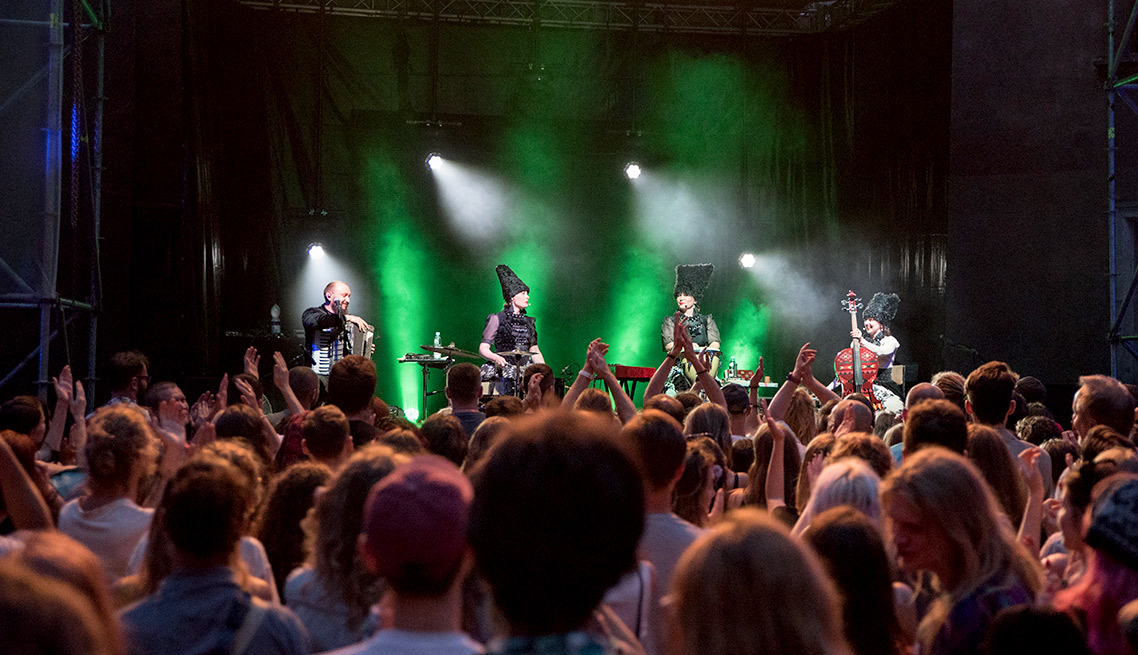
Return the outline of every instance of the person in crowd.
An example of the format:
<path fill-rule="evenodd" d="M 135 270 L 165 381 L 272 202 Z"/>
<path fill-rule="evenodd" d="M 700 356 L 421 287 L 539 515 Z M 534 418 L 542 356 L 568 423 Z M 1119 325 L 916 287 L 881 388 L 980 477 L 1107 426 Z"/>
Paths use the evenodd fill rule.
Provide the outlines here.
<path fill-rule="evenodd" d="M 818 515 L 832 508 L 847 506 L 857 510 L 880 528 L 882 524 L 882 510 L 879 496 L 880 478 L 864 461 L 856 457 L 846 457 L 827 464 L 815 480 L 809 500 L 803 509 L 792 531 L 794 535 L 802 534 L 810 528 Z"/>
<path fill-rule="evenodd" d="M 467 454 L 462 466 L 463 472 L 470 474 L 504 432 L 506 428 L 510 423 L 510 419 L 502 416 L 492 416 L 482 422 L 474 432 L 469 443 Z"/>
<path fill-rule="evenodd" d="M 146 355 L 136 350 L 117 352 L 110 358 L 107 376 L 110 389 L 110 397 L 105 406 L 113 406 L 121 404 L 138 406 L 144 398 L 150 380 L 149 369 L 150 362 Z"/>
<path fill-rule="evenodd" d="M 716 490 L 716 477 L 722 474 L 722 469 L 716 472 L 716 456 L 714 452 L 718 447 L 712 439 L 701 435 L 688 440 L 682 473 L 676 483 L 672 504 L 672 510 L 678 517 L 700 528 L 707 528 L 710 523 L 709 513 L 714 502 L 719 505 L 719 511 L 722 512 L 722 490 Z"/>
<path fill-rule="evenodd" d="M 1114 378 L 1102 375 L 1088 375 L 1079 378 L 1080 386 L 1072 400 L 1072 429 L 1080 439 L 1086 436 L 1093 426 L 1104 425 L 1112 428 L 1121 436 L 1128 436 L 1132 433 L 1135 419 L 1135 401 L 1124 385 Z"/>
<path fill-rule="evenodd" d="M 63 506 L 62 499 L 49 482 L 35 459 L 35 447 L 30 437 L 12 430 L 2 430 L 0 434 L 0 442 L 4 443 L 6 454 L 14 463 L 14 467 L 9 475 L 11 483 L 15 484 L 26 478 L 33 484 L 36 507 L 45 502 L 48 513 L 47 525 L 54 525 Z M 28 520 L 27 514 L 21 515 L 21 510 L 26 511 L 29 506 L 20 504 L 21 500 L 17 499 L 14 511 L 9 511 L 0 494 L 0 535 L 8 535 L 26 526 L 20 523 Z"/>
<path fill-rule="evenodd" d="M 829 462 L 835 462 L 847 457 L 855 457 L 860 459 L 865 463 L 882 479 L 894 468 L 894 462 L 889 449 L 881 439 L 871 433 L 847 433 L 836 440 L 829 454 Z"/>
<path fill-rule="evenodd" d="M 904 422 L 908 411 L 924 400 L 944 399 L 945 397 L 942 391 L 934 385 L 922 382 L 912 386 L 906 395 L 905 406 L 900 415 L 900 421 L 889 429 L 883 437 L 883 441 L 890 447 L 896 464 L 901 464 L 902 438 Z"/>
<path fill-rule="evenodd" d="M 231 565 L 253 501 L 251 488 L 238 469 L 223 458 L 206 455 L 184 465 L 167 485 L 161 519 L 172 553 L 172 570 L 155 593 L 123 611 L 121 617 L 131 655 L 234 652 L 300 654 L 310 651 L 303 625 L 290 610 L 257 600 L 239 586 Z"/>
<path fill-rule="evenodd" d="M 318 375 L 329 376 L 331 367 L 345 356 L 352 353 L 347 328 L 349 322 L 365 333 L 374 329 L 360 317 L 347 313 L 351 298 L 351 288 L 343 281 L 332 281 L 324 289 L 324 304 L 306 309 L 302 315 L 302 323 L 305 334 L 305 351 L 308 359 L 307 363 Z"/>
<path fill-rule="evenodd" d="M 779 439 L 785 443 L 781 449 L 783 466 L 785 473 L 783 487 L 784 493 L 783 498 L 794 499 L 801 462 L 797 442 L 793 434 L 785 424 L 781 424 L 777 435 L 772 434 L 769 420 L 761 425 L 753 437 L 754 451 L 754 461 L 748 475 L 748 483 L 744 489 L 731 494 L 727 502 L 727 509 L 745 506 L 769 509 L 767 501 L 767 477 L 770 460 L 775 448 L 775 438 Z M 794 514 L 794 518 L 785 517 L 791 525 L 797 517 L 795 509 L 784 502 L 782 511 Z"/>
<path fill-rule="evenodd" d="M 1003 512 L 1013 525 L 1019 525 L 1027 502 L 1027 487 L 1016 462 L 1005 447 L 997 449 L 1004 444 L 994 429 L 983 425 L 973 424 L 968 427 L 968 442 L 965 454 L 981 473 L 996 497 Z"/>
<path fill-rule="evenodd" d="M 726 481 L 725 488 L 727 492 L 745 487 L 748 481 L 747 474 L 733 474 L 731 455 L 733 440 L 729 415 L 722 407 L 711 403 L 704 403 L 690 412 L 687 416 L 684 423 L 684 435 L 690 437 L 698 435 L 706 436 L 712 439 L 726 458 L 726 465 L 732 472 Z"/>
<path fill-rule="evenodd" d="M 468 438 L 460 420 L 453 416 L 432 416 L 422 423 L 421 430 L 429 452 L 446 458 L 457 466 L 461 466 L 468 453 Z"/>
<path fill-rule="evenodd" d="M 879 521 L 850 506 L 839 504 L 815 515 L 803 537 L 819 557 L 839 592 L 843 621 L 843 632 L 855 655 L 900 655 L 908 645 L 895 609 L 892 572 Z"/>
<path fill-rule="evenodd" d="M 1020 453 L 1032 447 L 1032 445 L 1019 439 L 1015 433 L 1006 428 L 1006 421 L 1016 408 L 1012 397 L 1018 377 L 1004 362 L 992 361 L 980 366 L 968 376 L 965 387 L 966 395 L 966 411 L 975 423 L 988 426 L 995 430 L 1013 457 L 1018 457 Z M 1051 483 L 1052 477 L 1050 458 L 1041 458 L 1038 462 L 1044 477 L 1045 487 L 1045 496 L 1050 497 L 1052 489 Z M 1133 406 L 1131 406 L 1131 421 L 1133 421 Z"/>
<path fill-rule="evenodd" d="M 323 465 L 335 473 L 348 459 L 353 451 L 353 443 L 348 420 L 342 411 L 334 405 L 326 405 L 306 413 L 302 421 L 302 447 L 304 452 L 315 462 Z"/>
<path fill-rule="evenodd" d="M 1062 428 L 1054 419 L 1044 416 L 1028 416 L 1019 421 L 1015 430 L 1018 438 L 1024 441 L 1038 446 L 1051 439 L 1059 439 L 1062 435 Z"/>
<path fill-rule="evenodd" d="M 838 441 L 831 433 L 823 432 L 813 439 L 807 447 L 799 466 L 794 497 L 794 506 L 805 508 L 811 495 L 813 480 L 817 478 Z"/>
<path fill-rule="evenodd" d="M 967 447 L 968 425 L 964 412 L 947 400 L 929 400 L 919 404 L 908 413 L 904 426 L 902 447 L 904 457 L 914 454 L 924 447 L 934 445 L 942 447 L 959 454 L 963 453 Z"/>
<path fill-rule="evenodd" d="M 372 360 L 360 355 L 348 355 L 336 362 L 331 368 L 328 378 L 327 404 L 334 405 L 340 409 L 348 419 L 353 442 L 357 447 L 372 442 L 379 434 L 374 425 L 374 415 L 371 405 L 378 379 L 375 365 Z"/>
<path fill-rule="evenodd" d="M 297 366 L 287 370 L 287 385 L 292 394 L 296 399 L 299 409 L 287 405 L 283 410 L 269 414 L 267 418 L 277 431 L 283 433 L 283 421 L 294 415 L 299 411 L 310 411 L 317 405 L 321 391 L 319 378 L 310 366 Z M 277 366 L 285 366 L 283 357 L 279 352 L 274 354 L 274 358 L 279 358 Z M 276 366 L 274 370 L 274 383 L 277 379 Z M 284 393 L 284 389 L 280 390 Z"/>
<path fill-rule="evenodd" d="M 279 597 L 284 597 L 284 584 L 292 570 L 302 565 L 305 559 L 304 534 L 301 523 L 315 503 L 317 489 L 327 485 L 332 476 L 332 471 L 322 464 L 314 462 L 298 462 L 277 475 L 271 483 L 266 498 L 266 504 L 253 533 L 265 548 L 277 586 Z"/>
<path fill-rule="evenodd" d="M 159 426 L 177 436 L 184 443 L 187 439 L 187 429 L 190 419 L 190 407 L 184 392 L 173 382 L 163 381 L 149 387 L 145 395 L 145 405 L 151 416 L 157 419 Z"/>
<path fill-rule="evenodd" d="M 521 400 L 515 396 L 499 396 L 492 399 L 486 403 L 485 411 L 487 418 L 496 416 L 511 417 L 523 415 L 525 409 Z"/>
<path fill-rule="evenodd" d="M 754 429 L 748 430 L 747 425 L 754 410 L 751 406 L 751 402 L 747 392 L 741 385 L 731 383 L 723 386 L 722 390 L 726 404 L 726 411 L 729 418 L 729 432 L 732 444 L 738 441 L 747 441 Z"/>
<path fill-rule="evenodd" d="M 912 575 L 924 572 L 933 574 L 932 584 L 941 593 L 918 625 L 917 638 L 922 652 L 934 655 L 976 653 L 995 613 L 1006 607 L 1030 604 L 1043 584 L 1038 562 L 1017 539 L 1013 527 L 1001 518 L 997 500 L 975 467 L 962 456 L 943 448 L 929 446 L 907 455 L 902 466 L 885 480 L 881 494 L 888 526 L 902 569 Z M 934 401 L 918 406 L 918 410 L 943 401 Z"/>
<path fill-rule="evenodd" d="M 78 591 L 63 582 L 41 575 L 14 561 L 0 559 L 0 622 L 5 626 L 0 632 L 0 651 L 9 655 L 42 655 L 46 653 L 77 655 L 122 655 L 124 650 L 116 647 L 115 641 L 106 639 L 109 626 L 100 624 L 100 618 L 87 599 Z"/>
<path fill-rule="evenodd" d="M 632 455 L 619 437 L 615 423 L 579 413 L 544 412 L 511 425 L 508 434 L 493 448 L 475 474 L 468 537 L 477 562 L 505 624 L 505 638 L 489 645 L 488 652 L 527 655 L 562 653 L 599 653 L 616 643 L 630 645 L 636 640 L 620 623 L 604 620 L 610 614 L 600 613 L 601 628 L 588 629 L 606 591 L 636 565 L 636 547 L 641 537 L 644 520 L 643 482 Z"/>
<path fill-rule="evenodd" d="M 990 626 L 981 651 L 982 655 L 1017 655 L 1021 653 L 1032 653 L 1036 655 L 1092 655 L 1085 639 L 1069 614 L 1048 607 L 1034 606 L 1019 606 L 1000 611 Z"/>
<path fill-rule="evenodd" d="M 27 469 L 20 461 L 9 443 L 7 436 L 23 437 L 11 431 L 0 432 L 0 514 L 6 515 L 6 522 L 10 521 L 13 530 L 35 530 L 50 529 L 54 527 L 50 512 Z M 4 535 L 0 535 L 0 557 L 21 547 L 21 542 Z"/>
<path fill-rule="evenodd" d="M 673 584 L 676 631 L 674 652 L 683 655 L 756 655 L 772 653 L 787 655 L 844 655 L 851 652 L 843 636 L 838 596 L 817 557 L 804 545 L 797 543 L 777 520 L 750 507 L 733 513 L 698 541 L 682 557 Z"/>
<path fill-rule="evenodd" d="M 813 394 L 824 406 L 833 403 L 826 412 L 831 412 L 840 400 L 835 393 L 815 379 L 811 368 L 818 352 L 807 342 L 800 349 L 793 369 L 770 402 L 769 411 L 772 419 L 785 421 L 797 438 L 799 455 L 803 456 L 807 447 L 820 430 L 814 406 Z M 752 387 L 751 395 L 752 403 L 757 403 L 757 389 Z"/>
<path fill-rule="evenodd" d="M 285 584 L 285 601 L 305 625 L 316 651 L 330 650 L 357 643 L 372 635 L 378 627 L 378 616 L 373 609 L 383 593 L 382 580 L 363 565 L 356 546 L 361 529 L 364 505 L 370 488 L 408 459 L 381 445 L 371 445 L 354 453 L 345 466 L 340 469 L 316 504 L 312 522 L 306 528 L 310 542 L 308 563 L 291 574 Z"/>
<path fill-rule="evenodd" d="M 392 613 L 392 624 L 362 643 L 336 651 L 334 655 L 401 655 L 409 653 L 430 653 L 434 655 L 474 655 L 483 652 L 482 646 L 461 631 L 464 580 L 474 562 L 466 537 L 469 507 L 473 494 L 471 484 L 450 461 L 436 455 L 423 455 L 398 468 L 371 489 L 365 508 L 358 552 L 368 570 L 384 579 L 388 589 L 387 603 Z"/>
<path fill-rule="evenodd" d="M 102 562 L 108 581 L 112 582 L 126 575 L 129 559 L 137 544 L 149 528 L 153 511 L 138 504 L 142 482 L 155 472 L 157 456 L 157 440 L 143 414 L 135 407 L 113 405 L 98 410 L 91 421 L 86 449 L 86 460 L 88 464 L 88 494 L 66 504 L 60 512 L 59 529 L 94 552 Z"/>
<path fill-rule="evenodd" d="M 932 376 L 930 383 L 937 387 L 944 395 L 944 399 L 956 405 L 963 411 L 965 411 L 965 392 L 966 380 L 963 375 L 954 371 L 941 371 Z"/>
<path fill-rule="evenodd" d="M 250 447 L 266 467 L 271 467 L 281 444 L 275 431 L 269 424 L 259 405 L 239 404 L 226 407 L 214 418 L 213 422 L 217 439 L 223 439 L 239 441 Z"/>
<path fill-rule="evenodd" d="M 481 372 L 477 366 L 469 363 L 457 363 L 447 371 L 445 394 L 449 400 L 452 411 L 451 415 L 460 421 L 466 436 L 471 436 L 486 417 L 484 413 L 479 410 L 479 402 L 482 392 Z"/>
<path fill-rule="evenodd" d="M 1094 425 L 1081 438 L 1081 459 L 1088 461 L 1093 461 L 1102 453 L 1113 448 L 1134 449 L 1135 445 L 1131 439 L 1119 433 L 1113 428 L 1106 425 Z"/>

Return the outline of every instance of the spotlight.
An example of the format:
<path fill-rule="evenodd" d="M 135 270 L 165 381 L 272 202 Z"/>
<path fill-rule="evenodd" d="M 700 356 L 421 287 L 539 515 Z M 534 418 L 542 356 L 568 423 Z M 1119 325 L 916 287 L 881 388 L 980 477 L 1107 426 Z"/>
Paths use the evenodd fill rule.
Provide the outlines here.
<path fill-rule="evenodd" d="M 756 262 L 756 258 L 754 254 L 750 253 L 744 253 L 739 257 L 739 261 L 742 267 L 747 268 L 752 268 Z"/>
<path fill-rule="evenodd" d="M 427 156 L 426 162 L 429 168 L 433 170 L 437 170 L 441 166 L 443 162 L 443 158 L 440 154 L 436 152 L 432 152 Z"/>
<path fill-rule="evenodd" d="M 313 259 L 320 259 L 324 257 L 325 253 L 322 245 L 318 242 L 315 242 L 310 244 L 307 251 L 309 255 Z"/>
<path fill-rule="evenodd" d="M 627 178 L 631 180 L 638 179 L 642 171 L 640 165 L 635 162 L 630 162 L 624 167 L 624 172 Z"/>
<path fill-rule="evenodd" d="M 419 412 L 417 408 L 409 407 L 404 410 L 404 414 L 409 421 L 414 422 L 419 419 Z"/>

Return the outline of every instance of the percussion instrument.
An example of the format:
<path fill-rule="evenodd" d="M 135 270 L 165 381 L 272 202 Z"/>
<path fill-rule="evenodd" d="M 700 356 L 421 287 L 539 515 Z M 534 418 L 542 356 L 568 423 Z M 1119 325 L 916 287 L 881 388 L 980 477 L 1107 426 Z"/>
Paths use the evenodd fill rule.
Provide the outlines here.
<path fill-rule="evenodd" d="M 421 348 L 426 351 L 439 354 L 449 358 L 457 357 L 468 358 L 477 358 L 481 357 L 479 354 L 454 347 L 453 345 L 446 346 L 421 345 Z"/>

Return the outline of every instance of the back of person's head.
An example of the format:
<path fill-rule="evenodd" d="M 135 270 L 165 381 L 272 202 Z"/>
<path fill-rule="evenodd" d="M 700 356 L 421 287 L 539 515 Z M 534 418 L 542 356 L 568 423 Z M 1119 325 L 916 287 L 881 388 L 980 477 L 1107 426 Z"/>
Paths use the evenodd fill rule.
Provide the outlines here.
<path fill-rule="evenodd" d="M 806 447 L 801 459 L 796 477 L 795 493 L 794 497 L 795 501 L 794 506 L 801 511 L 806 506 L 811 494 L 810 475 L 806 472 L 810 462 L 817 457 L 828 458 L 838 440 L 830 432 L 823 432 L 815 437 Z"/>
<path fill-rule="evenodd" d="M 622 435 L 635 454 L 645 479 L 646 489 L 650 491 L 662 490 L 670 484 L 684 461 L 686 450 L 686 443 L 680 425 L 670 416 L 659 410 L 646 410 L 628 422 L 622 430 Z"/>
<path fill-rule="evenodd" d="M 252 493 L 241 472 L 226 460 L 212 455 L 199 455 L 179 469 L 166 487 L 160 520 L 172 546 L 179 552 L 198 562 L 216 565 L 228 562 L 247 524 L 247 513 L 253 502 Z"/>
<path fill-rule="evenodd" d="M 478 401 L 482 393 L 482 384 L 480 368 L 470 363 L 460 363 L 454 365 L 447 373 L 446 389 L 450 398 L 463 403 L 473 403 Z"/>
<path fill-rule="evenodd" d="M 688 413 L 704 403 L 703 399 L 696 393 L 689 391 L 684 391 L 675 396 L 676 400 L 679 401 L 684 408 L 685 414 L 685 420 Z"/>
<path fill-rule="evenodd" d="M 539 386 L 543 393 L 549 391 L 553 386 L 556 379 L 550 366 L 543 363 L 535 363 L 528 366 L 523 373 L 523 384 L 522 388 L 528 390 L 530 380 L 533 376 L 539 374 L 543 376 Z"/>
<path fill-rule="evenodd" d="M 242 475 L 242 481 L 247 485 L 251 498 L 251 504 L 247 511 L 251 514 L 255 510 L 263 496 L 266 466 L 263 460 L 258 456 L 253 447 L 243 440 L 217 440 L 202 447 L 198 454 L 213 456 L 224 460 L 235 467 Z"/>
<path fill-rule="evenodd" d="M 391 417 L 391 409 L 388 404 L 377 396 L 373 396 L 370 401 L 370 409 L 374 415 L 373 426 L 380 429 L 387 425 Z M 357 443 L 356 447 L 365 445 L 365 443 Z"/>
<path fill-rule="evenodd" d="M 1069 453 L 1074 461 L 1080 459 L 1080 450 L 1078 445 L 1066 439 L 1060 438 L 1054 438 L 1043 442 L 1040 446 L 1051 460 L 1052 468 L 1052 481 L 1055 489 L 1059 488 L 1058 481 L 1063 472 L 1067 468 L 1066 457 Z"/>
<path fill-rule="evenodd" d="M 734 383 L 730 383 L 721 387 L 726 401 L 728 415 L 741 416 L 750 408 L 750 403 L 748 393 L 741 385 Z"/>
<path fill-rule="evenodd" d="M 844 435 L 836 440 L 829 456 L 830 462 L 835 462 L 846 457 L 857 457 L 870 466 L 879 478 L 883 478 L 892 470 L 894 461 L 889 449 L 881 439 L 871 434 L 854 432 Z"/>
<path fill-rule="evenodd" d="M 1092 491 L 1091 521 L 1086 534 L 1086 543 L 1100 554 L 1106 554 L 1120 564 L 1133 571 L 1138 571 L 1138 526 L 1138 475 L 1127 473 L 1117 473 L 1099 482 Z"/>
<path fill-rule="evenodd" d="M 1016 424 L 1016 435 L 1022 440 L 1037 446 L 1041 445 L 1048 440 L 1061 438 L 1062 432 L 1061 426 L 1052 419 L 1045 416 L 1026 416 Z"/>
<path fill-rule="evenodd" d="M 709 494 L 713 493 L 716 478 L 714 449 L 716 443 L 708 437 L 700 436 L 687 440 L 682 472 L 676 483 L 672 497 L 672 511 L 682 519 L 698 527 L 704 527 L 708 521 L 708 512 L 710 508 Z"/>
<path fill-rule="evenodd" d="M 748 484 L 744 494 L 744 503 L 750 506 L 766 508 L 766 496 L 765 487 L 767 471 L 773 450 L 774 442 L 771 432 L 764 421 L 759 427 L 752 439 L 754 454 L 754 461 L 748 475 Z M 787 506 L 791 504 L 790 500 L 794 498 L 799 479 L 799 473 L 802 462 L 793 432 L 783 423 L 782 428 L 784 442 L 783 451 L 784 496 Z"/>
<path fill-rule="evenodd" d="M 105 625 L 88 600 L 78 591 L 64 582 L 39 574 L 16 562 L 9 559 L 0 561 L 0 625 L 5 626 L 0 632 L 0 651 L 8 655 L 120 655 L 125 652 L 120 640 L 108 637 L 118 633 L 113 625 Z"/>
<path fill-rule="evenodd" d="M 798 441 L 803 445 L 807 445 L 818 434 L 817 419 L 814 400 L 811 394 L 804 389 L 800 388 L 795 390 L 785 416 L 785 422 L 793 430 Z"/>
<path fill-rule="evenodd" d="M 959 407 L 963 412 L 965 409 L 965 393 L 966 381 L 963 375 L 954 371 L 942 371 L 933 375 L 931 379 L 932 384 L 941 390 L 945 399 Z"/>
<path fill-rule="evenodd" d="M 0 431 L 10 430 L 29 436 L 45 421 L 45 412 L 39 399 L 33 396 L 21 395 L 13 398 L 0 405 Z"/>
<path fill-rule="evenodd" d="M 836 584 L 841 600 L 844 633 L 854 653 L 864 655 L 898 653 L 903 636 L 896 614 L 891 580 L 892 570 L 880 526 L 852 506 L 836 506 L 816 515 L 802 536 L 820 558 L 831 580 Z"/>
<path fill-rule="evenodd" d="M 962 410 L 948 400 L 927 400 L 909 410 L 903 429 L 903 452 L 906 456 L 917 451 L 926 446 L 935 445 L 943 447 L 957 453 L 963 453 L 967 444 L 967 420 Z"/>
<path fill-rule="evenodd" d="M 857 457 L 846 457 L 827 464 L 813 483 L 810 497 L 801 513 L 801 522 L 803 526 L 811 525 L 815 517 L 825 511 L 836 507 L 847 506 L 854 508 L 879 525 L 882 519 L 882 513 L 879 495 L 881 479 L 864 461 Z"/>
<path fill-rule="evenodd" d="M 374 442 L 389 447 L 397 453 L 409 455 L 417 455 L 427 452 L 417 427 L 413 429 L 405 428 L 396 428 L 380 434 Z"/>
<path fill-rule="evenodd" d="M 36 461 L 35 457 L 36 449 L 35 445 L 29 436 L 12 430 L 2 430 L 0 434 L 0 439 L 8 444 L 21 467 L 30 478 L 35 479 L 36 475 Z M 6 504 L 2 493 L 0 493 L 0 510 L 6 510 Z"/>
<path fill-rule="evenodd" d="M 1015 460 L 999 435 L 993 428 L 978 424 L 970 424 L 968 430 L 968 440 L 966 455 L 981 473 L 995 495 L 1004 513 L 1014 525 L 1018 525 L 1022 517 L 1027 498 L 1027 489 Z"/>
<path fill-rule="evenodd" d="M 536 635 L 565 633 L 580 628 L 589 618 L 607 590 L 636 565 L 635 551 L 643 528 L 644 499 L 641 478 L 631 456 L 621 444 L 615 423 L 583 413 L 551 412 L 511 424 L 508 434 L 492 449 L 473 477 L 475 496 L 471 507 L 469 537 L 481 573 L 489 584 L 498 607 L 515 633 Z"/>
<path fill-rule="evenodd" d="M 262 403 L 264 386 L 258 377 L 248 373 L 243 372 L 230 377 L 228 387 L 228 403 L 232 406 L 245 404 L 243 395 L 237 385 L 238 380 L 242 381 L 249 385 L 252 391 L 255 401 L 259 406 Z"/>
<path fill-rule="evenodd" d="M 354 414 L 368 408 L 371 399 L 374 395 L 377 382 L 376 366 L 372 360 L 359 355 L 348 355 L 334 364 L 329 373 L 327 402 L 337 406 L 347 415 Z"/>
<path fill-rule="evenodd" d="M 970 373 L 965 384 L 966 399 L 971 408 L 971 412 L 979 422 L 989 425 L 1003 425 L 1011 407 L 1012 397 L 1018 377 L 1005 362 L 993 361 L 982 365 Z"/>
<path fill-rule="evenodd" d="M 705 435 L 711 438 L 715 442 L 728 458 L 726 464 L 731 465 L 730 455 L 732 439 L 728 413 L 721 407 L 712 403 L 704 403 L 690 411 L 684 423 L 684 434 L 688 436 L 699 435 Z"/>
<path fill-rule="evenodd" d="M 1103 375 L 1092 375 L 1079 377 L 1080 388 L 1077 393 L 1072 425 L 1079 434 L 1085 435 L 1092 426 L 1103 425 L 1109 426 L 1122 435 L 1127 436 L 1133 432 L 1135 403 L 1129 391 L 1116 379 Z"/>
<path fill-rule="evenodd" d="M 652 396 L 644 401 L 643 408 L 645 410 L 653 409 L 662 411 L 670 416 L 682 425 L 686 415 L 686 411 L 682 403 L 675 398 L 662 393 Z"/>
<path fill-rule="evenodd" d="M 373 487 L 366 502 L 359 548 L 368 566 L 398 594 L 414 597 L 438 597 L 452 587 L 461 570 L 469 549 L 466 536 L 469 506 L 474 492 L 469 482 L 451 461 L 435 455 L 424 455 L 413 459 L 387 476 Z"/>
<path fill-rule="evenodd" d="M 782 655 L 835 655 L 849 652 L 842 635 L 837 594 L 813 552 L 790 537 L 785 527 L 769 516 L 751 508 L 732 512 L 708 534 L 696 541 L 679 560 L 673 587 L 678 633 L 678 652 L 687 655 L 736 655 L 740 653 L 778 653 Z"/>
<path fill-rule="evenodd" d="M 835 432 L 844 422 L 852 420 L 853 424 L 852 432 L 872 432 L 874 417 L 873 411 L 866 403 L 854 398 L 852 393 L 848 398 L 841 400 L 829 415 L 828 426 L 830 432 Z"/>
<path fill-rule="evenodd" d="M 319 396 L 320 390 L 320 381 L 314 370 L 307 366 L 296 366 L 288 370 L 288 385 L 302 405 L 311 408 Z"/>
<path fill-rule="evenodd" d="M 498 416 L 509 417 L 524 415 L 524 406 L 521 400 L 515 396 L 500 396 L 492 399 L 486 403 L 484 412 L 488 418 Z"/>
<path fill-rule="evenodd" d="M 157 454 L 156 438 L 140 410 L 127 406 L 111 406 L 98 409 L 88 425 L 88 439 L 85 449 L 90 485 L 101 490 L 124 489 L 134 480 L 148 475 L 156 460 Z"/>
<path fill-rule="evenodd" d="M 1082 633 L 1069 614 L 1049 607 L 1033 606 L 1016 606 L 1003 609 L 997 613 L 989 627 L 981 649 L 981 655 L 1018 655 L 1026 653 L 1040 654 L 1051 653 L 1066 655 L 1091 655 L 1090 650 Z"/>
<path fill-rule="evenodd" d="M 146 374 L 150 364 L 148 358 L 142 353 L 136 350 L 117 352 L 110 359 L 106 377 L 111 391 L 122 391 L 127 389 L 135 378 Z"/>
<path fill-rule="evenodd" d="M 898 423 L 898 415 L 890 411 L 884 410 L 877 413 L 874 421 L 873 430 L 873 435 L 879 440 L 883 440 L 889 429 Z"/>
<path fill-rule="evenodd" d="M 253 532 L 265 547 L 279 592 L 283 589 L 288 574 L 296 567 L 302 564 L 305 558 L 304 537 L 301 522 L 315 503 L 315 493 L 317 488 L 325 486 L 332 477 L 332 471 L 325 465 L 314 462 L 298 462 L 277 475 L 271 482 L 267 493 L 264 509 Z"/>
<path fill-rule="evenodd" d="M 244 404 L 228 406 L 215 417 L 214 422 L 218 439 L 230 439 L 242 441 L 249 445 L 261 460 L 267 465 L 271 465 L 273 449 L 263 431 L 262 424 L 262 415 L 256 410 Z"/>
<path fill-rule="evenodd" d="M 1005 423 L 1005 427 L 1009 430 L 1015 431 L 1018 422 L 1029 415 L 1028 404 L 1024 398 L 1017 392 L 1013 392 L 1012 397 L 1012 412 L 1007 417 Z"/>
<path fill-rule="evenodd" d="M 362 529 L 363 509 L 370 489 L 398 466 L 410 460 L 407 456 L 397 454 L 386 445 L 372 444 L 355 451 L 348 461 L 335 475 L 316 505 L 314 516 L 316 533 L 310 550 L 314 555 L 316 574 L 330 594 L 346 604 L 349 625 L 358 626 L 367 615 L 370 607 L 379 600 L 382 591 L 379 577 L 367 570 L 360 559 L 356 546 L 358 537 Z"/>
<path fill-rule="evenodd" d="M 905 406 L 908 410 L 926 400 L 934 400 L 945 399 L 945 395 L 942 389 L 934 384 L 921 382 L 915 385 L 909 390 L 906 396 Z"/>
<path fill-rule="evenodd" d="M 578 397 L 574 405 L 573 409 L 580 411 L 594 412 L 603 415 L 610 416 L 614 415 L 611 398 L 606 391 L 595 388 L 586 388 Z"/>
<path fill-rule="evenodd" d="M 503 416 L 493 416 L 486 419 L 476 428 L 469 442 L 467 454 L 462 467 L 464 472 L 470 473 L 485 456 L 490 449 L 497 441 L 510 423 L 510 419 Z"/>
<path fill-rule="evenodd" d="M 1109 426 L 1100 424 L 1093 427 L 1084 435 L 1081 443 L 1082 455 L 1083 460 L 1093 460 L 1101 453 L 1112 448 L 1126 448 L 1133 449 L 1135 446 L 1133 441 Z"/>
<path fill-rule="evenodd" d="M 752 439 L 735 440 L 732 446 L 732 465 L 731 470 L 738 473 L 747 473 L 753 464 L 754 460 L 754 448 Z"/>
<path fill-rule="evenodd" d="M 307 412 L 302 423 L 302 432 L 305 447 L 314 459 L 326 461 L 333 460 L 341 456 L 351 441 L 349 422 L 343 412 L 335 405 L 326 405 Z"/>
<path fill-rule="evenodd" d="M 833 411 L 840 402 L 840 399 L 830 399 L 821 405 L 818 409 L 815 415 L 816 423 L 816 434 L 828 432 L 829 418 Z"/>
<path fill-rule="evenodd" d="M 1017 540 L 1009 522 L 1002 520 L 998 502 L 977 468 L 962 456 L 941 447 L 928 447 L 904 458 L 903 463 L 882 483 L 881 498 L 886 514 L 893 518 L 894 504 L 914 512 L 923 530 L 940 536 L 954 572 L 955 582 L 941 581 L 944 585 L 953 584 L 948 593 L 969 589 L 1002 571 L 1009 571 L 1034 594 L 1041 587 L 1041 577 L 1037 562 Z M 901 565 L 906 566 L 905 555 L 901 553 Z"/>
<path fill-rule="evenodd" d="M 468 438 L 460 421 L 454 416 L 436 416 L 430 417 L 422 423 L 421 430 L 429 451 L 450 460 L 456 466 L 460 466 L 466 457 L 468 450 Z"/>
<path fill-rule="evenodd" d="M 1019 378 L 1015 386 L 1015 391 L 1021 395 L 1027 403 L 1046 403 L 1047 393 L 1046 387 L 1038 378 L 1031 376 L 1024 376 Z"/>

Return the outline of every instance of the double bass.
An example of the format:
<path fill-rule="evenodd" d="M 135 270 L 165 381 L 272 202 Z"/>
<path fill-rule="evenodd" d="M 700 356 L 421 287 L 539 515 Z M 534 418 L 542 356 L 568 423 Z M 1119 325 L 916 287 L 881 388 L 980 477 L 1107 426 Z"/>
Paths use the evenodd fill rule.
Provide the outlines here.
<path fill-rule="evenodd" d="M 836 375 L 842 385 L 841 397 L 845 397 L 858 391 L 868 398 L 876 411 L 881 409 L 882 403 L 874 395 L 872 387 L 878 371 L 877 354 L 862 345 L 860 339 L 854 338 L 849 347 L 838 352 L 834 361 Z M 852 289 L 842 303 L 844 309 L 850 313 L 851 332 L 859 329 L 857 322 L 857 312 L 863 306 Z"/>

